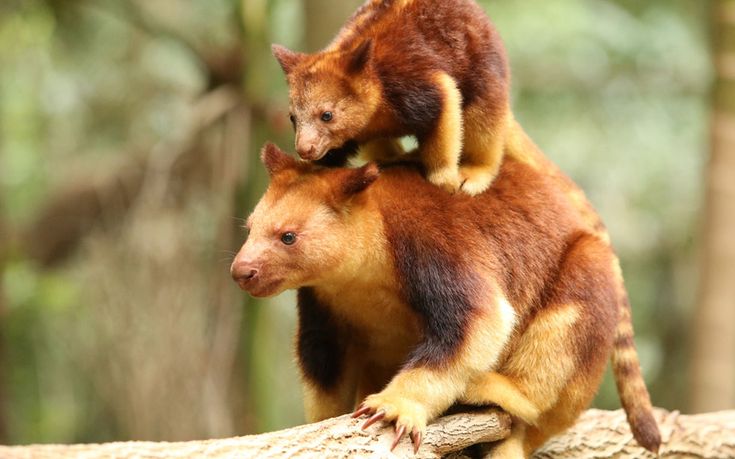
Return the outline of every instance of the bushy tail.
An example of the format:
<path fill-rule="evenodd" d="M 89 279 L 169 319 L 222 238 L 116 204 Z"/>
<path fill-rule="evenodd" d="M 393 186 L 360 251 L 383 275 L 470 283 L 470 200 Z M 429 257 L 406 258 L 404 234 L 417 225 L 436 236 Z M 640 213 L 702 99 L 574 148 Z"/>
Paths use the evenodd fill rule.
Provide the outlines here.
<path fill-rule="evenodd" d="M 619 304 L 619 319 L 612 357 L 612 366 L 619 396 L 633 434 L 638 443 L 651 452 L 658 453 L 661 442 L 661 438 L 658 426 L 653 416 L 650 397 L 641 373 L 640 365 L 633 338 L 633 332 L 630 305 L 627 295 L 623 290 Z"/>

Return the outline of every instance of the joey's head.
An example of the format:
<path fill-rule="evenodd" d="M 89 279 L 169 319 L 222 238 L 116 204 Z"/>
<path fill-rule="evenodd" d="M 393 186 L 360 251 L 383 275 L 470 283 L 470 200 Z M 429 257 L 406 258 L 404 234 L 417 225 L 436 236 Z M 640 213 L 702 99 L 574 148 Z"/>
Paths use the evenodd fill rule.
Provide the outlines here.
<path fill-rule="evenodd" d="M 359 141 L 376 110 L 380 99 L 380 87 L 377 79 L 371 73 L 372 42 L 368 39 L 356 48 L 348 51 L 327 51 L 311 55 L 293 52 L 279 45 L 273 45 L 272 50 L 284 71 L 289 85 L 290 101 L 290 118 L 296 133 L 296 151 L 302 159 L 313 161 L 321 159 L 328 151 L 342 147 L 351 140 Z"/>
<path fill-rule="evenodd" d="M 274 145 L 268 144 L 263 149 L 262 158 L 270 177 L 269 187 L 247 220 L 248 238 L 231 264 L 231 275 L 240 287 L 256 297 L 272 296 L 288 289 L 319 285 L 351 269 L 358 269 L 359 260 L 367 251 L 360 248 L 364 240 L 362 223 L 371 220 L 359 214 L 366 200 L 366 190 L 378 177 L 378 168 L 373 164 L 351 169 L 324 169 L 298 160 L 284 153 Z"/>

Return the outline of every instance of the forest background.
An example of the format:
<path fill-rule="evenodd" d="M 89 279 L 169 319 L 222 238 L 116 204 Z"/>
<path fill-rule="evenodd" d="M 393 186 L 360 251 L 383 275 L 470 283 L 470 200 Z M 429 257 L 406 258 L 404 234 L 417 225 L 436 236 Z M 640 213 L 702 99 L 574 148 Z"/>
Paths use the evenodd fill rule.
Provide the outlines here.
<path fill-rule="evenodd" d="M 266 139 L 292 150 L 285 81 L 269 49 L 273 41 L 307 52 L 323 47 L 360 2 L 343 0 L 3 0 L 0 4 L 0 443 L 81 442 L 120 440 L 179 440 L 221 437 L 266 431 L 303 423 L 301 396 L 292 351 L 295 311 L 292 292 L 264 302 L 247 298 L 229 278 L 229 263 L 245 237 L 242 222 L 268 182 L 257 155 Z M 735 407 L 735 332 L 727 330 L 735 298 L 719 292 L 733 286 L 711 281 L 734 267 L 711 254 L 732 254 L 732 243 L 709 235 L 734 217 L 712 218 L 717 177 L 735 178 L 733 160 L 725 167 L 714 161 L 722 138 L 735 138 L 732 118 L 717 115 L 734 95 L 735 59 L 716 67 L 718 49 L 735 49 L 735 34 L 719 33 L 735 21 L 733 1 L 661 0 L 487 0 L 481 2 L 506 41 L 513 71 L 513 105 L 517 118 L 542 149 L 585 190 L 607 224 L 620 257 L 633 305 L 638 349 L 655 406 L 687 412 Z M 620 406 L 609 374 L 594 405 L 610 409 Z"/>

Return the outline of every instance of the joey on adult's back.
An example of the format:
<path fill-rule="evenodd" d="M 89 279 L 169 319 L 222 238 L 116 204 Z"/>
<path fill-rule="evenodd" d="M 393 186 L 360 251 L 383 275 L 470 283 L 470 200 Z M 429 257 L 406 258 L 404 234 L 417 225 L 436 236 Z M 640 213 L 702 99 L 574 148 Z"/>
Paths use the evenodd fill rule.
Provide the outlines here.
<path fill-rule="evenodd" d="M 352 142 L 359 144 L 361 153 L 367 160 L 386 161 L 394 159 L 404 153 L 396 138 L 413 135 L 419 142 L 418 151 L 429 181 L 452 193 L 459 190 L 472 196 L 486 190 L 497 174 L 504 153 L 515 154 L 515 138 L 522 135 L 522 130 L 513 119 L 509 101 L 510 73 L 502 41 L 480 6 L 473 0 L 368 0 L 348 21 L 331 44 L 317 54 L 302 54 L 274 44 L 273 52 L 285 73 L 289 86 L 291 118 L 296 134 L 296 150 L 303 160 L 318 161 L 331 151 L 332 156 L 353 151 L 342 147 Z"/>

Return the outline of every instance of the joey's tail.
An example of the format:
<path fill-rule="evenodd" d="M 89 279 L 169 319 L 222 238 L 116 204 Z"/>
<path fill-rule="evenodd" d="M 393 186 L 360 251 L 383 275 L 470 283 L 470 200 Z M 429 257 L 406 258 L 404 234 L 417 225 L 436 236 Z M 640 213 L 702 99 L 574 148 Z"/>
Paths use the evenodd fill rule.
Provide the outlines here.
<path fill-rule="evenodd" d="M 661 443 L 661 438 L 658 426 L 653 416 L 650 397 L 641 373 L 640 365 L 633 338 L 633 333 L 630 304 L 627 295 L 623 289 L 619 306 L 619 319 L 612 357 L 612 366 L 617 389 L 630 426 L 633 434 L 638 443 L 649 451 L 657 453 Z"/>

